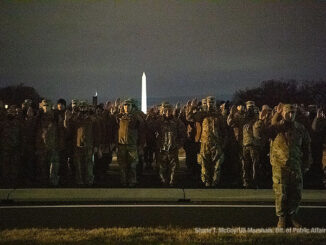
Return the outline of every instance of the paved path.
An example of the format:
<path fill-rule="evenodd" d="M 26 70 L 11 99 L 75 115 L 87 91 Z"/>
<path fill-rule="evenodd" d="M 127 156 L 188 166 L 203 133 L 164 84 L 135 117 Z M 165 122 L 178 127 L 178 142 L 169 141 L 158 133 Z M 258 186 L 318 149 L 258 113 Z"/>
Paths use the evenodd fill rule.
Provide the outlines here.
<path fill-rule="evenodd" d="M 37 227 L 40 228 L 83 228 L 114 227 L 144 227 L 175 226 L 188 228 L 193 227 L 253 227 L 257 228 L 262 227 L 274 227 L 277 221 L 274 211 L 273 205 L 201 205 L 181 204 L 177 204 L 113 205 L 69 205 L 25 206 L 0 206 L 0 229 L 27 228 Z M 326 227 L 326 206 L 303 206 L 300 210 L 302 222 L 306 227 Z"/>

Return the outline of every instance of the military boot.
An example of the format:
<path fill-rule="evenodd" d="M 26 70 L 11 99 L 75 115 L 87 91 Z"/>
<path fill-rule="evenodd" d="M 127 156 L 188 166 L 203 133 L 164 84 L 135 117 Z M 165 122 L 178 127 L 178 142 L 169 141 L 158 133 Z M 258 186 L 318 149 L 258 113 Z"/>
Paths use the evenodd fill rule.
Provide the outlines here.
<path fill-rule="evenodd" d="M 302 228 L 302 226 L 298 221 L 295 215 L 291 215 L 290 217 L 290 221 L 293 227 L 296 228 Z"/>
<path fill-rule="evenodd" d="M 279 216 L 278 225 L 277 223 L 277 228 L 285 229 L 286 227 L 286 220 L 284 216 Z"/>

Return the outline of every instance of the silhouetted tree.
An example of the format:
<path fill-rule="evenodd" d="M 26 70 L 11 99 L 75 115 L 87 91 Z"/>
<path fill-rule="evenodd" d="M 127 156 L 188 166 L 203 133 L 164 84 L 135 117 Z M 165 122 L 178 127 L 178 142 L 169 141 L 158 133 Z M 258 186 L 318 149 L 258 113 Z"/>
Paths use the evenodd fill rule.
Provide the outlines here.
<path fill-rule="evenodd" d="M 2 88 L 0 88 L 0 100 L 2 100 L 5 104 L 14 105 L 20 105 L 25 99 L 29 99 L 33 100 L 34 104 L 39 102 L 41 98 L 37 91 L 33 87 L 25 86 L 25 85 L 21 83 L 21 84 L 14 86 L 10 86 Z"/>
<path fill-rule="evenodd" d="M 326 105 L 326 81 L 309 81 L 299 82 L 295 80 L 279 81 L 281 80 L 270 80 L 266 81 L 263 81 L 259 87 L 250 89 L 248 88 L 244 90 L 238 90 L 233 96 L 233 103 L 238 104 L 242 104 L 249 100 L 254 100 L 259 107 L 265 104 L 272 106 L 276 106 L 279 102 L 288 103 L 307 104 L 305 105 L 313 104 L 322 105 Z"/>

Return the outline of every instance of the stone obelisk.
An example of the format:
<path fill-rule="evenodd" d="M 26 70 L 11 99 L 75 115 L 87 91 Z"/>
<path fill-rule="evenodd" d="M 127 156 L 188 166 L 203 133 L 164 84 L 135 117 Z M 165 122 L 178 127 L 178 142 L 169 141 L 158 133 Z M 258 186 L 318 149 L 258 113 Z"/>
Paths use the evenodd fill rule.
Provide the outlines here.
<path fill-rule="evenodd" d="M 146 77 L 145 72 L 143 72 L 142 79 L 142 97 L 141 108 L 142 112 L 147 113 L 147 96 L 146 81 Z"/>

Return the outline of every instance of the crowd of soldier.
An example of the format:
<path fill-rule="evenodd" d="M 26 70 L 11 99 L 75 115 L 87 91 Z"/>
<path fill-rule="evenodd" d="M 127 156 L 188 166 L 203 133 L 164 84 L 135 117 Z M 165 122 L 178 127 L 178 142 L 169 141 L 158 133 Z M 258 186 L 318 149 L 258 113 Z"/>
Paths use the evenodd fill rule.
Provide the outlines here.
<path fill-rule="evenodd" d="M 79 186 L 92 186 L 94 182 L 104 180 L 114 153 L 116 153 L 120 171 L 122 186 L 136 186 L 143 168 L 155 168 L 163 185 L 175 185 L 175 170 L 179 165 L 178 153 L 181 147 L 185 150 L 187 167 L 194 181 L 201 178 L 202 185 L 209 187 L 219 186 L 222 175 L 227 175 L 235 182 L 239 182 L 245 188 L 263 188 L 272 177 L 273 155 L 272 143 L 275 136 L 271 131 L 274 116 L 278 114 L 278 106 L 272 109 L 265 104 L 260 110 L 253 101 L 247 101 L 245 105 L 234 105 L 229 108 L 227 104 L 218 105 L 214 97 L 209 96 L 201 101 L 192 100 L 182 107 L 178 103 L 175 107 L 167 102 L 151 108 L 146 115 L 138 109 L 135 100 L 131 99 L 122 102 L 118 100 L 113 103 L 108 102 L 104 105 L 98 106 L 89 105 L 84 101 L 73 100 L 68 109 L 65 100 L 60 99 L 54 107 L 49 100 L 42 100 L 38 109 L 32 108 L 32 101 L 26 99 L 20 108 L 13 105 L 6 109 L 0 104 L 1 144 L 0 153 L 0 185 L 5 186 L 14 186 L 18 183 L 35 183 L 39 185 L 63 186 L 72 181 Z M 303 125 L 308 134 L 306 154 L 310 155 L 312 145 L 315 171 L 326 174 L 325 131 L 325 116 L 322 110 L 317 111 L 315 107 L 304 110 L 302 106 L 295 106 L 296 120 Z"/>

